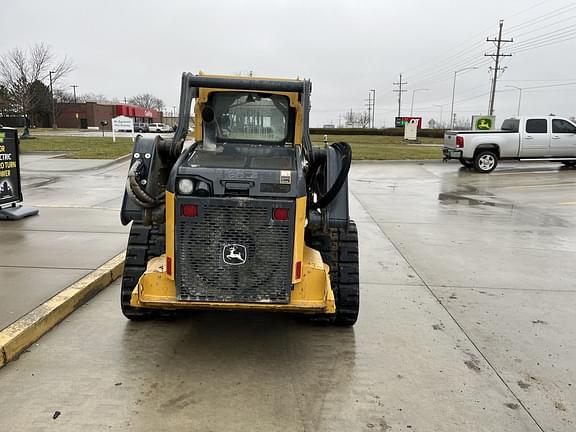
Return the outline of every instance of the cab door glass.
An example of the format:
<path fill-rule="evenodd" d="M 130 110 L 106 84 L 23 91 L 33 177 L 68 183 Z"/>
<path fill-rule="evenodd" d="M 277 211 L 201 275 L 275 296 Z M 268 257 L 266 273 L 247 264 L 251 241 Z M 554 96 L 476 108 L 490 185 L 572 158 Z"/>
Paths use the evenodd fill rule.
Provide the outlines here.
<path fill-rule="evenodd" d="M 576 126 L 573 125 L 567 121 L 559 119 L 553 119 L 552 122 L 552 132 L 555 133 L 569 133 L 573 134 L 576 133 Z"/>
<path fill-rule="evenodd" d="M 547 120 L 545 119 L 530 119 L 526 121 L 526 133 L 537 134 L 543 134 L 547 133 Z"/>

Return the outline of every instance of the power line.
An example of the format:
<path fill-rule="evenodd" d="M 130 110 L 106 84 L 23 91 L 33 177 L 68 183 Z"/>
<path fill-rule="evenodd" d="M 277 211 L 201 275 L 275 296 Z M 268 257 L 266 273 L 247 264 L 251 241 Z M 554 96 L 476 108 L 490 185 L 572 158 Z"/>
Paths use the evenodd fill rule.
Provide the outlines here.
<path fill-rule="evenodd" d="M 510 51 L 513 53 L 517 53 L 526 51 L 545 46 L 558 44 L 567 41 L 573 40 L 576 36 L 576 30 L 575 32 L 568 34 L 542 40 L 533 43 L 518 47 L 517 49 Z"/>
<path fill-rule="evenodd" d="M 493 39 L 487 38 L 486 41 L 496 43 L 496 54 L 485 54 L 485 56 L 492 57 L 495 61 L 494 73 L 491 88 L 489 106 L 488 115 L 493 115 L 494 109 L 494 103 L 496 88 L 497 80 L 499 71 L 503 69 L 499 67 L 501 57 L 509 57 L 513 54 L 501 54 L 502 43 L 509 43 L 513 42 L 513 39 L 502 39 L 502 33 L 504 20 L 500 20 L 499 24 L 499 28 L 498 39 Z"/>
<path fill-rule="evenodd" d="M 548 88 L 558 87 L 571 86 L 576 86 L 576 82 L 571 82 L 573 83 L 566 83 L 554 84 L 538 86 L 525 87 L 522 89 L 527 90 L 535 89 Z"/>
<path fill-rule="evenodd" d="M 445 75 L 455 69 L 468 66 L 472 66 L 471 62 L 476 58 L 475 54 L 470 55 L 471 51 L 478 47 L 482 42 L 469 45 L 448 56 L 436 56 L 436 62 L 427 62 L 416 68 L 409 69 L 414 85 L 426 85 L 427 83 Z M 513 29 L 527 28 L 544 21 L 550 20 L 560 15 L 565 15 L 566 11 L 576 9 L 576 5 L 551 10 L 553 11 L 546 13 L 519 23 L 508 29 L 515 28 Z M 515 14 L 512 18 L 516 18 L 548 2 L 540 1 Z M 569 17 L 549 24 L 548 26 L 564 22 L 572 17 Z M 467 42 L 463 44 L 458 44 L 455 48 L 465 45 Z M 541 30 L 544 27 L 538 27 L 537 30 Z M 445 77 L 446 82 L 451 77 Z M 521 32 L 522 36 L 528 32 Z M 466 53 L 469 55 L 463 57 Z M 437 66 L 433 66 L 439 63 L 441 63 Z"/>
<path fill-rule="evenodd" d="M 551 28 L 551 26 L 559 24 L 568 21 L 573 20 L 576 16 L 576 15 L 572 15 L 561 20 L 546 24 L 546 25 L 525 31 L 518 34 L 514 34 L 517 40 L 522 36 L 528 34 L 532 34 L 541 30 L 547 30 Z"/>
<path fill-rule="evenodd" d="M 563 6 L 557 9 L 552 10 L 547 13 L 540 15 L 516 25 L 511 26 L 507 31 L 514 31 L 531 26 L 532 25 L 551 19 L 570 11 L 576 9 L 576 5 L 572 5 L 567 7 Z"/>
<path fill-rule="evenodd" d="M 553 39 L 568 36 L 575 35 L 576 30 L 573 26 L 569 26 L 562 29 L 555 31 L 539 35 L 523 41 L 519 42 L 515 47 L 516 48 L 527 46 L 533 44 L 542 42 L 549 39 Z"/>
<path fill-rule="evenodd" d="M 552 41 L 547 43 L 543 43 L 541 44 L 528 47 L 526 47 L 513 52 L 514 54 L 532 50 L 535 49 L 551 45 L 555 45 L 564 42 L 573 40 L 576 37 L 571 37 L 563 39 Z"/>
<path fill-rule="evenodd" d="M 417 80 L 414 85 L 416 86 L 425 85 L 429 85 L 433 83 L 439 83 L 451 80 L 452 78 L 453 71 L 458 69 L 478 67 L 489 64 L 491 62 L 485 58 L 481 58 L 477 60 L 472 62 L 468 61 L 451 65 L 444 70 L 421 80 Z M 481 56 L 480 52 L 477 56 Z"/>

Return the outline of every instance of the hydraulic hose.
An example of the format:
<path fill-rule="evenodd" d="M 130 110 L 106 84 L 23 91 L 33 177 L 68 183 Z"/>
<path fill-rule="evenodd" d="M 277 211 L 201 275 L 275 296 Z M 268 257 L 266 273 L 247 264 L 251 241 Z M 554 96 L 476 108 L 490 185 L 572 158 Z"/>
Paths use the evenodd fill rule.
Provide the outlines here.
<path fill-rule="evenodd" d="M 149 209 L 156 207 L 163 202 L 163 194 L 156 198 L 153 197 L 145 190 L 141 187 L 138 177 L 138 172 L 142 164 L 142 160 L 137 160 L 131 167 L 128 173 L 126 184 L 126 189 L 127 193 L 140 208 Z"/>
<path fill-rule="evenodd" d="M 331 203 L 338 194 L 347 179 L 352 161 L 352 151 L 350 145 L 345 142 L 337 142 L 330 145 L 341 154 L 341 162 L 342 162 L 340 171 L 332 187 L 321 197 L 314 203 L 311 204 L 311 208 L 314 209 L 325 208 Z"/>

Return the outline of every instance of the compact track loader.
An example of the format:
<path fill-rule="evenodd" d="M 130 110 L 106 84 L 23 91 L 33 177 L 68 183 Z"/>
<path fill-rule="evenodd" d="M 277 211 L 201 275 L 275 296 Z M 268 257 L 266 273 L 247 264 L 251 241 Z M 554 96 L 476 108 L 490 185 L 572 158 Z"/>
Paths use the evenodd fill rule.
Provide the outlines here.
<path fill-rule="evenodd" d="M 178 309 L 211 309 L 281 311 L 308 315 L 314 319 L 342 325 L 353 325 L 357 320 L 359 303 L 358 242 L 356 224 L 349 218 L 348 177 L 352 157 L 350 145 L 341 142 L 314 148 L 309 135 L 310 81 L 210 75 L 184 73 L 182 77 L 178 125 L 173 139 L 138 136 L 135 142 L 121 213 L 123 225 L 132 222 L 121 289 L 121 307 L 125 316 L 135 321 L 171 314 Z M 191 108 L 194 101 L 195 139 L 186 141 Z"/>

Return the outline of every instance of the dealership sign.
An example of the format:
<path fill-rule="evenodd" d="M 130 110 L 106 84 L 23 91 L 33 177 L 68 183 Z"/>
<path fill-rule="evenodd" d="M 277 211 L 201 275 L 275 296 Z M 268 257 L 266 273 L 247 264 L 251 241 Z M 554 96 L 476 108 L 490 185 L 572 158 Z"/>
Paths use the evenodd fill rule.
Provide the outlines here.
<path fill-rule="evenodd" d="M 22 201 L 21 185 L 20 178 L 19 162 L 18 143 L 17 133 L 16 129 L 6 128 L 0 128 L 0 208 L 18 202 Z"/>
<path fill-rule="evenodd" d="M 133 118 L 124 116 L 119 116 L 112 119 L 112 130 L 113 142 L 116 142 L 116 137 L 115 133 L 118 131 L 132 132 L 132 139 L 134 142 L 134 122 Z"/>
<path fill-rule="evenodd" d="M 395 127 L 400 128 L 400 127 L 404 127 L 407 123 L 411 123 L 412 120 L 417 120 L 417 127 L 420 129 L 422 125 L 422 117 L 395 117 Z"/>
<path fill-rule="evenodd" d="M 495 130 L 495 116 L 488 116 L 476 115 L 472 117 L 472 126 L 473 130 Z"/>

